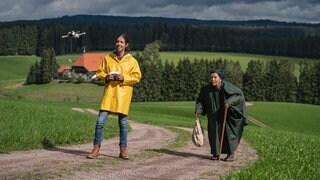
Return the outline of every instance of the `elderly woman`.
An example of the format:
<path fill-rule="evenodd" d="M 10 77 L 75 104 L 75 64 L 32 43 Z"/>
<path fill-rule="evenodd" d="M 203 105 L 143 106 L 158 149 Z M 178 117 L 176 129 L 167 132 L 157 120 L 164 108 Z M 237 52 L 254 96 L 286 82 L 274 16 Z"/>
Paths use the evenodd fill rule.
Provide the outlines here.
<path fill-rule="evenodd" d="M 221 136 L 222 129 L 222 125 L 224 118 L 224 112 L 225 108 L 228 108 L 228 111 L 226 120 L 226 124 L 224 132 L 224 140 L 222 146 L 222 154 L 227 154 L 226 158 L 222 159 L 225 161 L 232 161 L 236 159 L 234 153 L 237 148 L 243 133 L 243 127 L 247 125 L 245 105 L 245 100 L 243 92 L 237 87 L 224 79 L 224 73 L 219 69 L 214 69 L 210 74 L 211 83 L 201 88 L 199 95 L 196 101 L 195 110 L 196 116 L 202 115 L 206 115 L 208 120 L 208 135 L 210 147 L 211 148 L 212 160 L 217 160 L 220 156 L 219 152 Z"/>

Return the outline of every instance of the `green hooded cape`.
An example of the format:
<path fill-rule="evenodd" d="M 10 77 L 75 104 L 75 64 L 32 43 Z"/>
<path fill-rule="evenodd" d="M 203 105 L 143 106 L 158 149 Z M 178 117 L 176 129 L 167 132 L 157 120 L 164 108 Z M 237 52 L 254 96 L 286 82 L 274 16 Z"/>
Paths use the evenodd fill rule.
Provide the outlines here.
<path fill-rule="evenodd" d="M 228 103 L 230 106 L 228 110 L 222 150 L 222 154 L 233 154 L 236 149 L 237 148 L 243 133 L 243 127 L 248 124 L 246 117 L 246 111 L 245 100 L 244 95 L 241 89 L 234 85 L 224 80 L 223 80 L 221 85 L 219 89 L 215 87 L 210 84 L 205 86 L 201 88 L 199 95 L 196 101 L 195 110 L 196 114 L 206 115 L 208 120 L 208 133 L 209 141 L 211 149 L 211 154 L 215 155 L 219 155 L 220 138 L 224 116 L 224 104 Z"/>

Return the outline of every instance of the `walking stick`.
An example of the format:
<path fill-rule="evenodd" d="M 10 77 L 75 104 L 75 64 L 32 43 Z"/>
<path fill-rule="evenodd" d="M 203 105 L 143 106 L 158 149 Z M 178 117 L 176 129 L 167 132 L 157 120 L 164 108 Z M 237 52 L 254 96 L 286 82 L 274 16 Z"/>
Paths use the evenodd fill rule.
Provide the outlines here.
<path fill-rule="evenodd" d="M 224 137 L 224 133 L 226 122 L 227 114 L 229 106 L 225 106 L 224 117 L 222 127 L 221 137 L 220 141 L 219 152 L 218 160 L 220 161 L 222 149 L 223 141 Z"/>

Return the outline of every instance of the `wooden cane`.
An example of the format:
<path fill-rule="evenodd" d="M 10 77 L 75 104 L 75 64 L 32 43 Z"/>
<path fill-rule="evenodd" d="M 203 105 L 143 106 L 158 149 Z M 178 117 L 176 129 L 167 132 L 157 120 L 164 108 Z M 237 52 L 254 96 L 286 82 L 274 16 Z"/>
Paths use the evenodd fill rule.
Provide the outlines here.
<path fill-rule="evenodd" d="M 227 106 L 226 108 L 225 106 L 224 117 L 222 127 L 221 137 L 220 142 L 219 153 L 218 160 L 220 161 L 222 150 L 223 141 L 224 137 L 224 133 L 226 122 L 227 114 L 229 106 Z"/>

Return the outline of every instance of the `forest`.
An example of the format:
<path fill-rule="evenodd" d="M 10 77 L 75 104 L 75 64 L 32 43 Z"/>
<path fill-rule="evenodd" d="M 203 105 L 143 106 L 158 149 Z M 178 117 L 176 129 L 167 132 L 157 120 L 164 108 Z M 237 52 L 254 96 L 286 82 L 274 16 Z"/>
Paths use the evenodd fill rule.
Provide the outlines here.
<path fill-rule="evenodd" d="M 0 55 L 39 55 L 43 49 L 53 48 L 58 56 L 59 55 L 76 52 L 89 51 L 98 51 L 113 50 L 113 41 L 116 35 L 120 33 L 125 33 L 130 37 L 132 50 L 142 51 L 146 44 L 159 40 L 163 43 L 162 51 L 200 51 L 235 52 L 286 56 L 306 58 L 320 58 L 320 27 L 302 24 L 292 24 L 288 25 L 282 24 L 271 24 L 259 25 L 243 23 L 239 23 L 235 25 L 191 24 L 158 22 L 132 23 L 119 24 L 103 22 L 63 22 L 43 21 L 39 22 L 35 21 L 25 22 L 13 23 L 0 23 Z M 64 35 L 72 30 L 77 31 L 86 32 L 86 35 L 76 38 L 60 38 Z"/>

